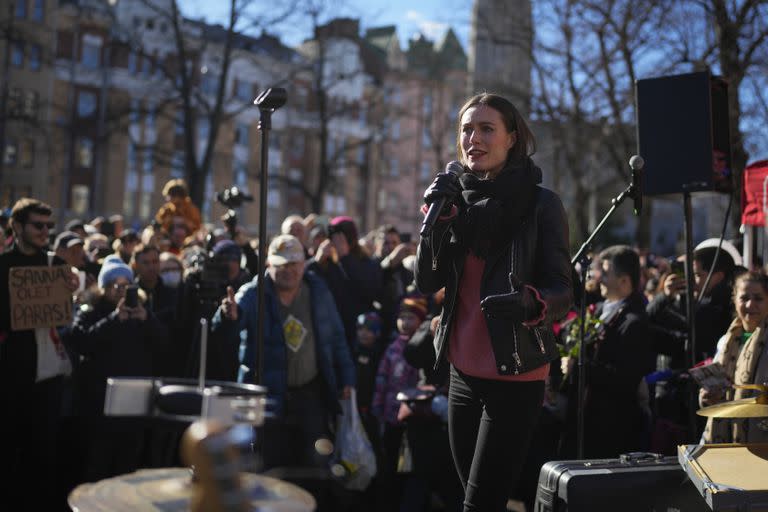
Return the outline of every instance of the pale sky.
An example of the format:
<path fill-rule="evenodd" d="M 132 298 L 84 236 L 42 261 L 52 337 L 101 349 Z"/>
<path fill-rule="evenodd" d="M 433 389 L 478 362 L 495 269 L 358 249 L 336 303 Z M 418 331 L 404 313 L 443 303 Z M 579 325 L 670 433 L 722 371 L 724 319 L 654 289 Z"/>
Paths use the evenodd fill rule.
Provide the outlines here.
<path fill-rule="evenodd" d="M 350 17 L 360 19 L 362 34 L 368 28 L 393 24 L 397 26 L 397 31 L 402 47 L 406 49 L 408 40 L 421 32 L 435 42 L 442 38 L 449 26 L 454 29 L 465 50 L 468 51 L 469 22 L 471 17 L 472 0 L 336 0 L 331 3 L 335 8 L 323 17 L 322 22 L 335 17 Z M 197 19 L 204 17 L 206 21 L 224 23 L 227 15 L 228 2 L 217 0 L 178 0 L 185 16 Z M 294 46 L 311 35 L 306 20 L 296 18 L 294 22 L 276 27 L 269 31 L 280 37 L 284 44 Z"/>

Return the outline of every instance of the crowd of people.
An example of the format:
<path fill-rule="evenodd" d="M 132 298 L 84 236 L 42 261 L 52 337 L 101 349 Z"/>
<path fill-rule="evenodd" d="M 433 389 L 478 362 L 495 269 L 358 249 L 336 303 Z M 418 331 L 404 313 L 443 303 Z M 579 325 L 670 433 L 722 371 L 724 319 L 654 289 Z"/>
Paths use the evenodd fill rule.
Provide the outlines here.
<path fill-rule="evenodd" d="M 200 318 L 208 319 L 207 379 L 262 383 L 268 390 L 270 415 L 260 432 L 261 472 L 291 478 L 290 468 L 329 469 L 334 457 L 317 440 L 332 439 L 340 401 L 355 395 L 360 418 L 377 460 L 377 474 L 365 491 L 344 491 L 344 476 L 322 470 L 301 482 L 316 498 L 319 510 L 446 511 L 503 510 L 509 497 L 523 502 L 532 511 L 540 468 L 546 461 L 577 458 L 579 413 L 584 415 L 583 458 L 617 457 L 632 450 L 674 454 L 678 443 L 768 441 L 768 424 L 761 419 L 703 421 L 693 413 L 700 407 L 751 395 L 752 389 L 700 389 L 687 370 L 698 364 L 720 363 L 735 385 L 768 381 L 768 278 L 761 269 L 744 269 L 728 251 L 711 246 L 697 248 L 693 256 L 696 352 L 687 341 L 685 280 L 677 268 L 684 256 L 658 257 L 636 247 L 615 245 L 594 254 L 585 286 L 586 318 L 582 340 L 570 265 L 567 220 L 557 195 L 540 187 L 541 172 L 530 159 L 534 139 L 514 107 L 496 95 L 480 95 L 469 100 L 460 111 L 459 145 L 468 172 L 458 178 L 442 172 L 425 194 L 425 208 L 443 198 L 453 205 L 440 215 L 430 236 L 412 244 L 391 224 L 361 234 L 353 217 L 291 214 L 269 240 L 264 275 L 260 279 L 258 245 L 241 227 L 204 225 L 182 182 L 174 179 L 164 190 L 167 200 L 152 223 L 139 229 L 124 226 L 121 218 L 55 219 L 51 207 L 31 197 L 16 201 L 5 218 L 0 263 L 0 384 L 3 414 L 0 456 L 11 473 L 4 480 L 4 501 L 23 509 L 65 510 L 65 497 L 75 486 L 149 467 L 180 466 L 178 443 L 185 426 L 103 414 L 107 377 L 195 378 L 200 368 Z M 52 265 L 71 267 L 67 285 L 75 304 L 71 325 L 11 331 L 8 269 Z M 579 372 L 585 372 L 585 398 L 579 411 Z M 29 482 L 44 482 L 47 492 L 29 493 Z M 258 325 L 258 299 L 263 296 L 264 325 Z M 575 355 L 583 341 L 586 361 L 580 366 Z M 263 361 L 257 361 L 259 330 L 263 335 Z"/>

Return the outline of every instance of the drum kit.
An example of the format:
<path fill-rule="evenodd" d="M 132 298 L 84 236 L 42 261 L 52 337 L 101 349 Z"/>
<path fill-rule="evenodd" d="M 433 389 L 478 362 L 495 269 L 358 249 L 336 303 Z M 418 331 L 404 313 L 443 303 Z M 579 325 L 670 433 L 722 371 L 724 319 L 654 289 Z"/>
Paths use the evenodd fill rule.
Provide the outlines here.
<path fill-rule="evenodd" d="M 725 510 L 743 512 L 768 512 L 768 443 L 742 443 L 683 445 L 678 447 L 678 460 L 707 503 L 713 511 Z M 733 386 L 742 389 L 756 390 L 758 394 L 753 397 L 725 402 L 702 408 L 696 413 L 702 416 L 712 418 L 747 419 L 768 417 L 768 385 L 760 384 Z"/>
<path fill-rule="evenodd" d="M 182 437 L 180 454 L 187 467 L 152 469 L 145 469 L 92 483 L 80 485 L 69 494 L 68 503 L 74 512 L 121 511 L 163 511 L 222 512 L 237 511 L 312 512 L 317 505 L 311 494 L 295 484 L 247 471 L 255 454 L 249 452 L 253 449 L 254 429 L 263 426 L 266 416 L 266 388 L 257 385 L 205 380 L 205 335 L 203 333 L 199 379 L 133 378 L 108 378 L 104 412 L 106 416 L 147 417 L 191 423 Z"/>

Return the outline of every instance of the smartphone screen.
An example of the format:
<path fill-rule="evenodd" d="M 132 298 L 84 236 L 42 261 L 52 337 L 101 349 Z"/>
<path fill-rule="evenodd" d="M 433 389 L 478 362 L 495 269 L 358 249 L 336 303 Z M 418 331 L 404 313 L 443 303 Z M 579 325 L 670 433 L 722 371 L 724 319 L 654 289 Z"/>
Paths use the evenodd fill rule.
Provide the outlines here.
<path fill-rule="evenodd" d="M 678 276 L 682 278 L 684 278 L 685 274 L 684 262 L 680 261 L 675 261 L 671 263 L 671 272 Z"/>
<path fill-rule="evenodd" d="M 128 307 L 134 308 L 138 306 L 138 287 L 135 285 L 131 285 L 127 287 L 126 286 L 125 305 Z"/>

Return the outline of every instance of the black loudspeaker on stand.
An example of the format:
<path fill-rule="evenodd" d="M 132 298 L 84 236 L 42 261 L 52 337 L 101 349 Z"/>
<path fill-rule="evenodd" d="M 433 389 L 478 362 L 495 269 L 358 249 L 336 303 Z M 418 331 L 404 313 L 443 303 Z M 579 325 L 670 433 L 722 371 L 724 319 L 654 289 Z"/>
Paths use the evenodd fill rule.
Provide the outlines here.
<path fill-rule="evenodd" d="M 638 115 L 637 132 L 639 152 L 646 161 L 646 177 L 643 193 L 647 196 L 682 193 L 684 220 L 687 336 L 685 348 L 689 367 L 693 367 L 697 362 L 693 265 L 693 249 L 691 193 L 706 191 L 733 193 L 734 183 L 732 165 L 728 108 L 728 84 L 724 79 L 711 76 L 708 71 L 640 80 L 636 84 L 637 111 Z M 697 421 L 694 412 L 698 406 L 696 392 L 692 388 L 689 399 L 689 429 L 695 437 Z"/>
<path fill-rule="evenodd" d="M 638 157 L 633 157 L 630 164 L 634 171 L 642 169 L 642 180 L 636 180 L 612 201 L 611 208 L 571 260 L 573 266 L 580 265 L 580 314 L 581 326 L 580 333 L 577 434 L 577 458 L 584 458 L 584 405 L 585 373 L 584 336 L 586 296 L 585 285 L 590 260 L 587 255 L 593 241 L 612 214 L 627 197 L 633 198 L 639 205 L 643 195 L 650 196 L 683 193 L 685 228 L 688 335 L 686 349 L 691 367 L 696 361 L 692 264 L 693 256 L 691 193 L 705 191 L 731 193 L 734 187 L 731 160 L 727 83 L 705 71 L 679 75 L 640 80 L 636 81 Z"/>

